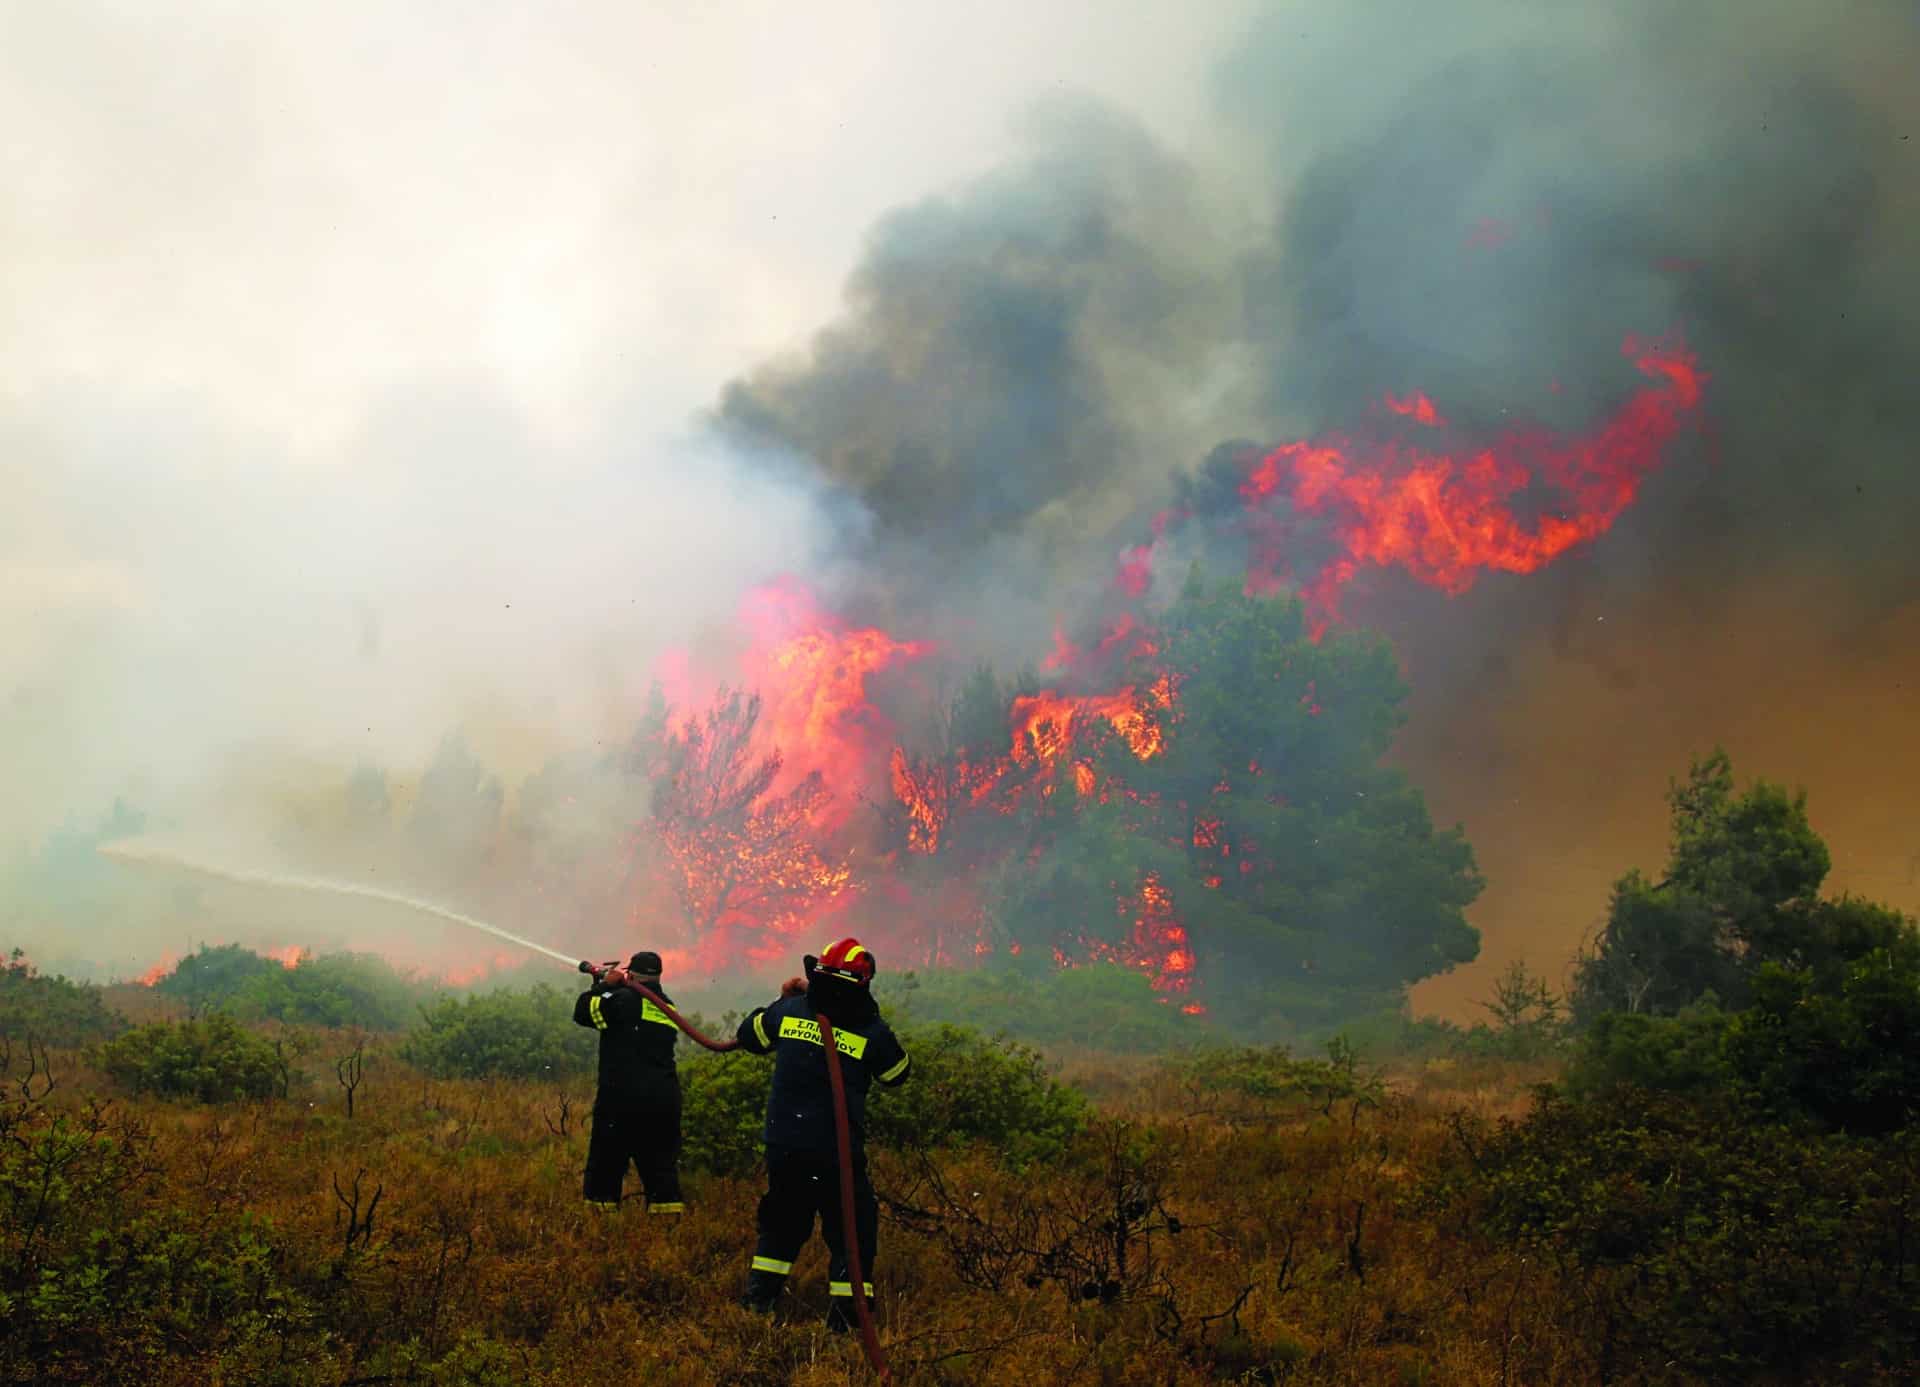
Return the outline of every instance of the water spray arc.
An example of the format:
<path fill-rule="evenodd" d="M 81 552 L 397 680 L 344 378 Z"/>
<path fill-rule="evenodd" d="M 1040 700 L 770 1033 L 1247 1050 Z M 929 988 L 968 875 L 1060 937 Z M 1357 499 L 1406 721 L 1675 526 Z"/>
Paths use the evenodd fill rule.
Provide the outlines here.
<path fill-rule="evenodd" d="M 439 905 L 401 894 L 350 882 L 235 870 L 197 861 L 169 852 L 122 844 L 106 844 L 96 850 L 103 856 L 124 862 L 172 867 L 238 884 L 262 886 L 363 899 L 399 907 L 478 930 L 572 967 L 576 962 L 575 958 L 493 925 Z"/>
<path fill-rule="evenodd" d="M 598 983 L 616 963 L 597 964 L 575 958 L 488 923 L 438 905 L 401 894 L 347 882 L 239 871 L 199 862 L 175 854 L 110 843 L 96 849 L 102 855 L 119 861 L 169 866 L 237 884 L 263 886 L 359 898 L 397 906 L 470 927 L 577 969 Z M 864 1352 L 882 1383 L 893 1380 L 866 1301 L 854 1210 L 851 1137 L 843 1083 L 832 1025 L 827 1014 L 818 1014 L 833 1100 L 843 1228 L 853 1300 Z M 662 1010 L 685 1035 L 708 1050 L 723 1053 L 738 1049 L 738 1041 L 716 1041 L 702 1033 L 656 991 L 629 978 L 625 983 Z"/>

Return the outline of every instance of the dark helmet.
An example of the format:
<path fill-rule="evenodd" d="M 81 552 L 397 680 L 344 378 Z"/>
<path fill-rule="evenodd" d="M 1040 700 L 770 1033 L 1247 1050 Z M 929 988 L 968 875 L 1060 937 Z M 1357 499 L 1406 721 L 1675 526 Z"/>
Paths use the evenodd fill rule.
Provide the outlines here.
<path fill-rule="evenodd" d="M 657 977 L 663 973 L 661 956 L 655 951 L 640 951 L 633 954 L 628 965 L 628 972 L 635 974 Z"/>

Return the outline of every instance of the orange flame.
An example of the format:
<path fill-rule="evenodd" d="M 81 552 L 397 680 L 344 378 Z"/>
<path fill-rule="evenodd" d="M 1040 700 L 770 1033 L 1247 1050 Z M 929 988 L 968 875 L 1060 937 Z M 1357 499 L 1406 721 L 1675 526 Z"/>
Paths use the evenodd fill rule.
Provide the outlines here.
<path fill-rule="evenodd" d="M 1403 399 L 1389 394 L 1384 397 L 1384 403 L 1388 409 L 1397 414 L 1412 418 L 1417 422 L 1434 427 L 1445 427 L 1446 423 L 1429 397 L 1422 392 L 1416 392 Z"/>
<path fill-rule="evenodd" d="M 1623 349 L 1642 373 L 1660 382 L 1640 390 L 1591 437 L 1562 441 L 1540 433 L 1515 433 L 1471 455 L 1431 454 L 1389 446 L 1359 458 L 1346 440 L 1288 443 L 1265 455 L 1241 485 L 1242 498 L 1252 510 L 1283 494 L 1296 511 L 1328 515 L 1342 551 L 1307 587 L 1308 600 L 1325 616 L 1335 611 L 1339 594 L 1363 565 L 1402 567 L 1421 580 L 1454 595 L 1469 589 L 1482 571 L 1531 573 L 1572 548 L 1604 534 L 1632 501 L 1688 415 L 1700 402 L 1705 380 L 1693 355 L 1669 343 L 1640 344 L 1630 339 Z M 1537 483 L 1547 483 L 1565 499 L 1564 511 L 1543 513 L 1530 523 L 1515 512 L 1512 502 Z M 1255 591 L 1277 586 L 1277 555 L 1270 544 L 1261 545 L 1248 582 Z"/>
<path fill-rule="evenodd" d="M 508 951 L 496 951 L 491 957 L 483 960 L 475 959 L 446 968 L 441 974 L 442 979 L 449 985 L 456 987 L 468 987 L 479 982 L 494 972 L 511 968 L 524 961 L 525 956 Z"/>
<path fill-rule="evenodd" d="M 784 786 L 795 784 L 816 770 L 837 782 L 861 776 L 891 742 L 893 727 L 868 698 L 868 678 L 894 666 L 926 656 L 934 650 L 932 643 L 900 640 L 875 627 L 849 627 L 822 610 L 810 591 L 793 579 L 771 582 L 748 594 L 740 613 L 753 642 L 743 662 L 746 685 L 759 689 L 765 699 L 764 735 L 767 746 L 780 748 L 785 762 Z M 834 796 L 844 815 L 848 797 Z"/>
<path fill-rule="evenodd" d="M 1149 759 L 1163 750 L 1163 734 L 1159 723 L 1151 718 L 1131 685 L 1105 695 L 1068 695 L 1047 691 L 1015 698 L 1012 711 L 1014 736 L 1011 756 L 1017 765 L 1050 767 L 1074 740 L 1076 727 L 1094 719 L 1105 720 L 1140 759 Z"/>

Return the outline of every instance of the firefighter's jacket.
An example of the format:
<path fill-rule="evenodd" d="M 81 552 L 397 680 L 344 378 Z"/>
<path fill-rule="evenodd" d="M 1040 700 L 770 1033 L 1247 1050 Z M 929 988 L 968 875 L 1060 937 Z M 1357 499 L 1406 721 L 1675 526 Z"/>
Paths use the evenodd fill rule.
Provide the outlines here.
<path fill-rule="evenodd" d="M 808 995 L 797 995 L 754 1010 L 740 1024 L 736 1034 L 741 1047 L 753 1053 L 774 1055 L 774 1070 L 764 1133 L 767 1146 L 832 1154 L 836 1149 L 832 1095 L 815 1005 Z M 837 1001 L 827 1012 L 834 1029 L 846 1097 L 851 1138 L 857 1146 L 863 1142 L 866 1095 L 874 1081 L 893 1087 L 907 1079 L 910 1058 L 871 1000 L 862 995 L 857 1003 Z"/>
<path fill-rule="evenodd" d="M 677 1101 L 678 1083 L 674 1054 L 679 1030 L 664 1010 L 630 987 L 599 985 L 578 997 L 574 1011 L 574 1022 L 599 1031 L 598 1099 L 620 1105 L 650 1105 L 669 1095 Z M 657 986 L 653 990 L 671 1005 L 672 999 Z"/>

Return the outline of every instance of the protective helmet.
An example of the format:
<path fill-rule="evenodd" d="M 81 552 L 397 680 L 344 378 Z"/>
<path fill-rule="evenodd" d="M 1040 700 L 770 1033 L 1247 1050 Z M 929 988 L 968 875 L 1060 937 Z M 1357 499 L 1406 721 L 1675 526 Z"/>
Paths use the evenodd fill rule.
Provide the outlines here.
<path fill-rule="evenodd" d="M 874 955 L 854 938 L 845 938 L 830 945 L 817 961 L 815 970 L 864 987 L 870 983 L 876 970 Z"/>

